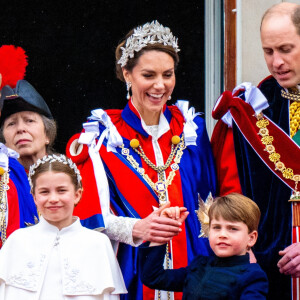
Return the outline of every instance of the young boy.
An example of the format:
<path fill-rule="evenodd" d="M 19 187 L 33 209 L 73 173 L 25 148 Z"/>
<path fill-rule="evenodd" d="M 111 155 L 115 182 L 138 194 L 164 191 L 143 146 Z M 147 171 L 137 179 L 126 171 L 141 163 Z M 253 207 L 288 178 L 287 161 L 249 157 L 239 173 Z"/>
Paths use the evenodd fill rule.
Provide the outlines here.
<path fill-rule="evenodd" d="M 185 268 L 170 270 L 164 270 L 163 266 L 164 256 L 166 249 L 166 245 L 160 245 L 155 247 L 142 245 L 139 251 L 140 268 L 142 269 L 142 274 L 141 279 L 144 284 L 154 289 L 179 291 L 183 292 L 183 299 L 265 299 L 268 291 L 268 283 L 266 275 L 257 263 L 249 263 L 249 254 L 248 252 L 255 243 L 257 239 L 257 232 L 260 216 L 260 211 L 257 205 L 251 199 L 239 194 L 233 193 L 226 196 L 220 197 L 215 199 L 208 211 L 209 221 L 209 243 L 215 255 L 214 257 L 198 256 Z M 165 209 L 162 214 L 167 216 L 185 219 L 185 209 L 173 208 Z"/>

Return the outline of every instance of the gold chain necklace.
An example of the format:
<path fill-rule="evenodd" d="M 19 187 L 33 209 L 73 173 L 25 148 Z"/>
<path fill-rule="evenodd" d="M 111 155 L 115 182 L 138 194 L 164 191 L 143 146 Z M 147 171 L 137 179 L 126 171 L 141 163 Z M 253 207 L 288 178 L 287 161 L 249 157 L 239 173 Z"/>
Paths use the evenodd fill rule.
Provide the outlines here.
<path fill-rule="evenodd" d="M 5 243 L 6 239 L 6 221 L 7 203 L 7 191 L 9 188 L 8 184 L 9 182 L 9 173 L 6 171 L 1 167 L 0 168 L 0 177 L 1 175 L 0 184 L 0 225 L 1 235 L 2 245 Z"/>
<path fill-rule="evenodd" d="M 167 202 L 166 194 L 168 187 L 172 182 L 176 174 L 175 172 L 179 169 L 179 164 L 183 155 L 183 151 L 186 147 L 184 141 L 184 136 L 181 137 L 175 136 L 171 139 L 173 141 L 170 154 L 165 165 L 161 166 L 157 166 L 153 164 L 145 154 L 142 148 L 139 144 L 138 140 L 135 139 L 131 140 L 130 144 L 134 151 L 144 160 L 146 164 L 158 173 L 158 180 L 155 184 L 146 173 L 145 175 L 145 169 L 141 168 L 139 164 L 130 153 L 129 149 L 124 147 L 124 145 L 121 146 L 122 149 L 121 152 L 126 158 L 132 166 L 144 179 L 158 196 L 160 204 Z M 170 165 L 171 171 L 166 180 L 165 177 L 164 172 Z M 171 166 L 171 164 L 174 159 L 174 162 Z M 176 143 L 176 146 L 173 145 Z"/>
<path fill-rule="evenodd" d="M 282 97 L 287 99 L 291 101 L 293 101 L 300 102 L 300 93 L 297 88 L 292 88 L 287 90 L 289 91 L 287 93 L 283 88 L 281 91 L 281 95 Z"/>
<path fill-rule="evenodd" d="M 296 134 L 300 126 L 300 102 L 293 102 L 290 106 L 289 110 L 290 122 L 290 133 L 292 139 L 295 134 Z"/>
<path fill-rule="evenodd" d="M 256 116 L 257 120 L 256 125 L 259 129 L 258 133 L 261 137 L 261 142 L 266 146 L 265 150 L 269 153 L 269 160 L 274 163 L 275 167 L 275 171 L 280 171 L 282 174 L 284 178 L 292 180 L 295 182 L 295 188 L 293 191 L 290 201 L 300 201 L 300 193 L 297 189 L 298 182 L 300 181 L 300 174 L 294 174 L 294 172 L 292 168 L 290 168 L 286 167 L 284 163 L 280 161 L 281 154 L 277 153 L 275 148 L 273 144 L 272 144 L 274 140 L 274 137 L 269 135 L 269 131 L 267 128 L 268 124 L 269 126 L 269 120 L 265 119 L 262 113 L 261 113 L 257 115 Z"/>
<path fill-rule="evenodd" d="M 157 166 L 151 162 L 144 152 L 137 139 L 133 139 L 130 141 L 130 145 L 135 152 L 144 160 L 146 164 L 158 173 L 158 180 L 155 184 L 145 172 L 144 168 L 141 168 L 138 163 L 130 153 L 128 148 L 125 148 L 124 145 L 121 146 L 122 150 L 121 152 L 126 158 L 129 162 L 138 172 L 155 192 L 158 196 L 160 206 L 166 202 L 166 192 L 169 186 L 172 182 L 176 174 L 175 172 L 179 169 L 179 164 L 183 155 L 183 151 L 186 147 L 184 141 L 184 134 L 182 137 L 174 136 L 172 138 L 172 142 L 171 151 L 169 156 L 164 166 Z M 170 269 L 169 245 L 167 243 L 165 260 L 166 262 L 166 269 Z M 169 174 L 168 178 L 165 180 L 164 172 L 170 165 L 172 170 Z M 167 290 L 167 300 L 171 299 L 171 293 Z M 158 290 L 158 299 L 161 300 L 161 292 L 162 291 Z M 174 159 L 174 163 L 171 165 L 171 164 Z"/>

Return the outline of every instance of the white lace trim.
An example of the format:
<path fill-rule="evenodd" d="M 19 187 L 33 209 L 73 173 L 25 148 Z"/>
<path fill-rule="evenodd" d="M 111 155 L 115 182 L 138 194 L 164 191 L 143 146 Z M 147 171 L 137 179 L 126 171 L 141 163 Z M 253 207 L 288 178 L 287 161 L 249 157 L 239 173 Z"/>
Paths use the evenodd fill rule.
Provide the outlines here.
<path fill-rule="evenodd" d="M 112 240 L 128 244 L 135 247 L 139 246 L 143 241 L 141 239 L 137 240 L 133 240 L 132 232 L 135 224 L 139 219 L 127 217 L 123 217 L 117 216 L 111 214 L 105 218 L 106 229 L 103 232 L 107 234 L 108 237 Z"/>
<path fill-rule="evenodd" d="M 83 294 L 85 293 L 90 294 L 94 294 L 96 290 L 96 288 L 87 282 L 80 279 L 80 270 L 75 268 L 71 267 L 68 260 L 66 259 L 64 260 L 65 278 L 65 288 L 66 292 L 74 294 Z"/>
<path fill-rule="evenodd" d="M 44 264 L 46 256 L 43 253 L 40 257 L 39 264 L 37 265 L 36 266 L 34 262 L 29 261 L 23 271 L 17 274 L 15 274 L 9 277 L 6 283 L 9 285 L 15 286 L 27 289 L 32 291 L 36 291 L 37 290 L 39 278 L 41 277 L 42 272 L 42 268 Z"/>

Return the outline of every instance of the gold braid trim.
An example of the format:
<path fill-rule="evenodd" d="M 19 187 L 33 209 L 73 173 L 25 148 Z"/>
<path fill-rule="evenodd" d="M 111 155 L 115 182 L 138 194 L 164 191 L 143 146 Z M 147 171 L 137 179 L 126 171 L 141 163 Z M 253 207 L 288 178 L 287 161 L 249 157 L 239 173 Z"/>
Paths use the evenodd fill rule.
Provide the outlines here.
<path fill-rule="evenodd" d="M 297 189 L 298 182 L 300 181 L 300 174 L 294 174 L 293 168 L 286 167 L 284 163 L 280 160 L 281 156 L 276 150 L 273 144 L 274 137 L 269 135 L 269 131 L 266 127 L 269 125 L 269 121 L 265 118 L 262 113 L 256 115 L 257 120 L 256 125 L 259 129 L 258 135 L 262 136 L 261 137 L 261 142 L 265 145 L 265 149 L 269 154 L 269 160 L 274 163 L 275 167 L 275 171 L 280 171 L 283 177 L 287 179 L 293 180 L 295 183 L 295 187 L 291 199 L 288 201 L 296 202 L 294 201 L 300 202 L 300 193 Z M 300 218 L 299 220 L 299 227 L 300 225 Z"/>
<path fill-rule="evenodd" d="M 300 93 L 297 88 L 297 92 L 295 89 L 295 91 L 291 89 L 289 89 L 289 92 L 286 92 L 283 88 L 281 91 L 281 95 L 282 97 L 287 99 L 291 101 L 293 101 L 300 102 Z"/>
<path fill-rule="evenodd" d="M 290 135 L 292 139 L 295 134 L 296 134 L 300 127 L 300 102 L 293 102 L 290 106 L 289 110 L 290 122 Z"/>
<path fill-rule="evenodd" d="M 259 129 L 258 133 L 261 137 L 261 142 L 265 145 L 265 149 L 269 154 L 269 160 L 275 164 L 275 171 L 280 171 L 283 177 L 287 179 L 293 180 L 295 183 L 295 187 L 292 193 L 291 200 L 290 198 L 289 202 L 293 202 L 293 226 L 300 226 L 300 208 L 297 204 L 300 200 L 300 193 L 297 189 L 298 182 L 300 181 L 300 174 L 294 174 L 293 168 L 286 167 L 284 163 L 280 160 L 281 156 L 276 150 L 273 144 L 274 137 L 269 135 L 269 131 L 266 127 L 269 125 L 269 121 L 265 118 L 262 113 L 256 115 L 257 120 L 256 125 Z"/>
<path fill-rule="evenodd" d="M 9 182 L 9 173 L 1 168 L 3 172 L 0 173 L 2 173 L 0 181 L 0 225 L 1 235 L 2 245 L 5 243 L 6 239 L 6 222 L 7 202 L 7 191 L 9 188 L 8 184 Z"/>
<path fill-rule="evenodd" d="M 281 154 L 277 153 L 275 148 L 272 144 L 274 140 L 274 137 L 269 135 L 269 131 L 267 128 L 268 124 L 269 126 L 269 121 L 265 118 L 264 117 L 262 113 L 260 113 L 260 114 L 256 116 L 258 120 L 256 123 L 256 125 L 259 129 L 258 135 L 262 136 L 261 137 L 261 142 L 266 146 L 265 151 L 269 152 L 269 160 L 275 164 L 275 170 L 281 172 L 284 178 L 289 179 L 295 181 L 295 186 L 300 180 L 300 174 L 294 174 L 294 173 L 293 169 L 289 168 L 286 167 L 284 163 L 280 161 Z"/>

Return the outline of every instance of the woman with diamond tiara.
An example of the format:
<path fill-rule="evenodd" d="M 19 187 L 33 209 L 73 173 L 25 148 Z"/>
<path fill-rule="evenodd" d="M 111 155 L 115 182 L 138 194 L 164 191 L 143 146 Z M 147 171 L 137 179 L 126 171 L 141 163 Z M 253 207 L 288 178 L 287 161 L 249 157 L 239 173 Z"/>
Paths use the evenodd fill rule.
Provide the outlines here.
<path fill-rule="evenodd" d="M 104 234 L 90 230 L 81 226 L 79 218 L 72 215 L 74 207 L 80 201 L 82 194 L 81 176 L 75 164 L 63 155 L 51 155 L 45 156 L 30 167 L 29 180 L 35 203 L 40 214 L 40 222 L 33 226 L 15 231 L 7 240 L 0 252 L 0 299 L 5 300 L 17 299 L 28 300 L 36 299 L 43 300 L 59 299 L 97 300 L 110 300 L 119 299 L 119 294 L 126 293 L 126 290 L 120 269 L 108 237 Z"/>
<path fill-rule="evenodd" d="M 198 192 L 204 200 L 209 193 L 215 191 L 215 170 L 210 145 L 203 118 L 188 106 L 188 101 L 177 101 L 176 105 L 166 106 L 175 86 L 175 71 L 179 61 L 178 53 L 179 49 L 177 39 L 167 27 L 153 21 L 130 31 L 116 49 L 116 73 L 118 78 L 126 83 L 128 103 L 123 110 L 93 110 L 88 122 L 83 125 L 84 131 L 70 139 L 67 148 L 67 153 L 78 166 L 83 175 L 83 186 L 86 192 L 84 198 L 76 208 L 74 213 L 82 219 L 85 225 L 91 228 L 99 228 L 105 226 L 105 231 L 112 241 L 120 242 L 117 254 L 128 291 L 123 299 L 181 299 L 181 295 L 162 291 L 152 291 L 141 284 L 137 268 L 137 247 L 144 240 L 164 243 L 169 242 L 166 253 L 166 268 L 177 268 L 187 265 L 197 254 L 210 255 L 210 249 L 206 239 L 198 239 L 196 234 L 200 229 L 195 212 L 198 204 Z M 181 229 L 181 222 L 158 216 L 168 200 L 172 206 L 186 206 L 192 215 Z"/>

